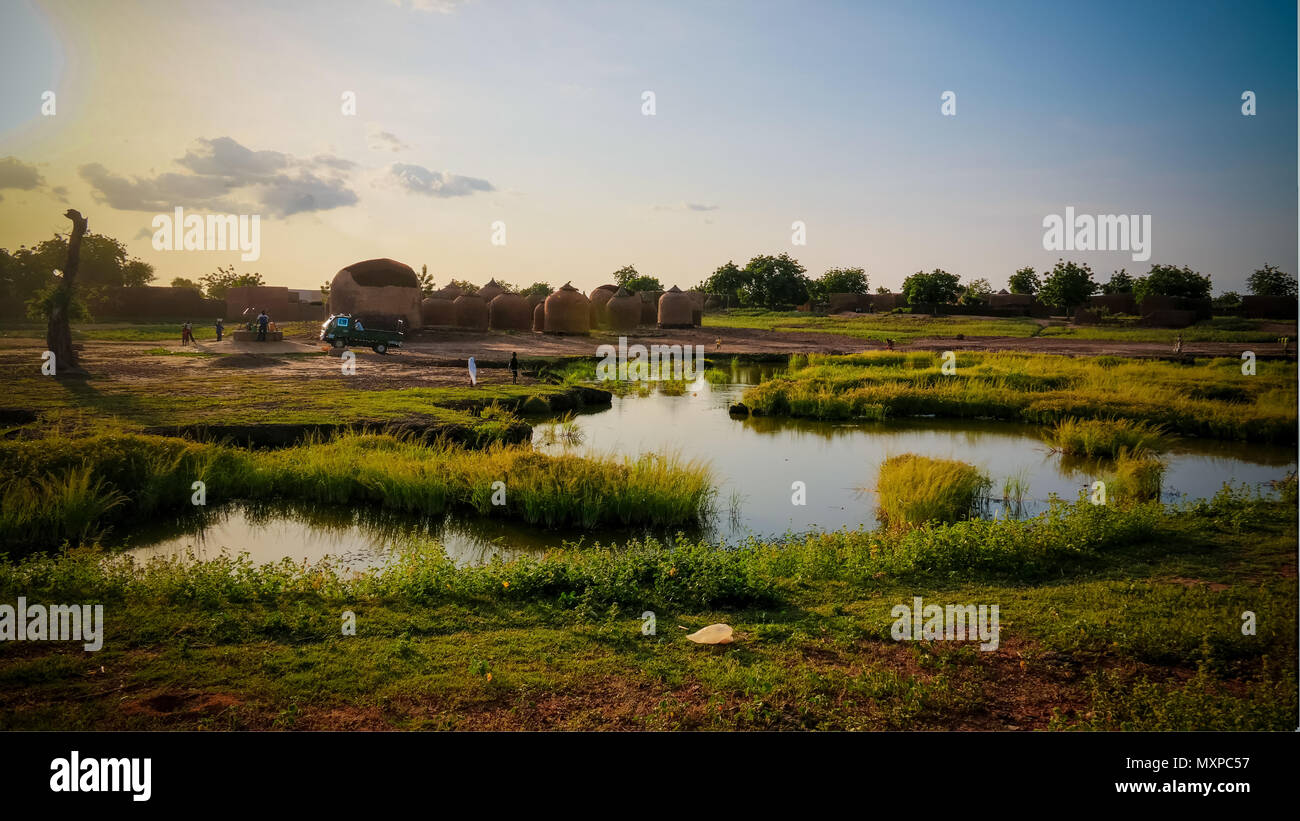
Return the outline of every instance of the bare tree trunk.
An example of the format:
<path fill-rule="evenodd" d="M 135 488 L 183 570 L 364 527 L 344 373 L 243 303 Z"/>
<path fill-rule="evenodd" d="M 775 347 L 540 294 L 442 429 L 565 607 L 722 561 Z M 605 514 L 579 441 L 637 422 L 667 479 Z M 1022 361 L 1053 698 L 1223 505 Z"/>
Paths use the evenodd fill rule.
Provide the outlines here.
<path fill-rule="evenodd" d="M 67 258 L 60 285 L 54 296 L 47 331 L 47 347 L 55 356 L 55 374 L 60 375 L 72 374 L 80 372 L 72 344 L 70 326 L 70 312 L 75 296 L 75 282 L 79 265 L 80 246 L 89 222 L 77 210 L 69 209 L 64 215 L 73 222 L 73 229 L 69 237 Z"/>

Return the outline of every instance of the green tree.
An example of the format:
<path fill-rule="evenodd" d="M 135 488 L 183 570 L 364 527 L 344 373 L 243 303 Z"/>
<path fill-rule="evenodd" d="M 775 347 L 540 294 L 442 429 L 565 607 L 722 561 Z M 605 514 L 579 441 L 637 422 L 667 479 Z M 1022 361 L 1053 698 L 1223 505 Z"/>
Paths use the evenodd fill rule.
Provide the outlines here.
<path fill-rule="evenodd" d="M 554 291 L 546 282 L 536 282 L 521 291 L 521 295 L 526 297 L 533 296 L 546 296 Z"/>
<path fill-rule="evenodd" d="M 1266 263 L 1264 267 L 1253 272 L 1248 279 L 1248 286 L 1252 294 L 1262 296 L 1281 296 L 1297 299 L 1297 276 L 1282 271 L 1277 267 Z"/>
<path fill-rule="evenodd" d="M 910 305 L 928 303 L 951 304 L 956 301 L 961 289 L 959 277 L 939 269 L 935 269 L 928 273 L 919 271 L 907 277 L 902 284 L 902 292 Z"/>
<path fill-rule="evenodd" d="M 208 299 L 224 299 L 228 291 L 232 288 L 239 287 L 260 286 L 265 284 L 260 273 L 253 273 L 237 274 L 233 264 L 225 268 L 218 266 L 217 270 L 200 278 L 199 282 L 202 286 Z"/>
<path fill-rule="evenodd" d="M 1009 291 L 1014 294 L 1036 294 L 1041 288 L 1041 282 L 1033 267 L 1024 267 L 1016 271 L 1008 280 Z"/>
<path fill-rule="evenodd" d="M 825 300 L 833 293 L 842 293 L 865 294 L 870 293 L 869 288 L 868 277 L 864 269 L 860 267 L 853 268 L 830 268 L 818 279 L 808 282 L 808 289 L 812 298 L 819 300 Z"/>
<path fill-rule="evenodd" d="M 1212 309 L 1217 310 L 1232 310 L 1241 307 L 1242 302 L 1241 297 L 1237 292 L 1229 291 L 1222 294 L 1218 297 L 1212 300 Z"/>
<path fill-rule="evenodd" d="M 1123 268 L 1113 272 L 1109 281 L 1101 285 L 1101 290 L 1102 294 L 1109 295 L 1128 293 L 1132 293 L 1134 288 L 1134 280 L 1132 276 L 1127 273 L 1126 269 Z"/>
<path fill-rule="evenodd" d="M 720 266 L 705 280 L 697 286 L 697 290 L 707 293 L 726 295 L 739 301 L 739 293 L 749 284 L 750 278 L 747 272 L 730 260 Z"/>
<path fill-rule="evenodd" d="M 1211 291 L 1211 278 L 1207 275 L 1202 275 L 1185 266 L 1179 266 L 1153 264 L 1146 276 L 1139 279 L 1134 283 L 1133 291 L 1136 299 L 1140 302 L 1151 295 L 1197 299 L 1209 299 Z"/>
<path fill-rule="evenodd" d="M 1057 308 L 1068 315 L 1075 306 L 1082 304 L 1097 291 L 1098 285 L 1092 278 L 1092 271 L 1088 265 L 1058 260 L 1052 271 L 1045 277 L 1042 288 L 1038 296 L 1044 304 Z"/>
<path fill-rule="evenodd" d="M 172 279 L 170 286 L 174 288 L 185 288 L 197 291 L 202 295 L 202 287 L 199 283 L 187 278 L 177 277 Z"/>
<path fill-rule="evenodd" d="M 457 279 L 453 277 L 449 282 L 449 287 L 453 286 L 457 288 L 464 294 L 475 294 L 479 290 L 478 286 L 467 280 Z"/>
<path fill-rule="evenodd" d="M 890 294 L 893 292 L 887 287 L 881 286 L 876 288 L 876 294 Z"/>
<path fill-rule="evenodd" d="M 776 257 L 768 255 L 754 256 L 744 268 L 749 280 L 739 294 L 744 304 L 775 310 L 779 308 L 803 303 L 809 300 L 808 280 L 803 266 L 784 252 Z"/>
<path fill-rule="evenodd" d="M 961 305 L 977 305 L 987 303 L 988 297 L 992 292 L 991 283 L 985 278 L 977 278 L 970 281 L 962 290 L 960 297 Z"/>
<path fill-rule="evenodd" d="M 428 273 L 426 264 L 422 264 L 421 271 L 417 276 L 418 283 L 422 297 L 430 297 L 438 288 L 433 277 Z"/>

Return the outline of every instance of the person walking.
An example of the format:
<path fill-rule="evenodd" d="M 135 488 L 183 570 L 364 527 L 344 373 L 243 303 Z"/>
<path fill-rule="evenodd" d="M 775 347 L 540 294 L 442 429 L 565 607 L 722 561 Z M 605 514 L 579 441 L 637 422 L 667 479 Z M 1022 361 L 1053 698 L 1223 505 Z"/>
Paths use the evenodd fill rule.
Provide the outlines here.
<path fill-rule="evenodd" d="M 269 322 L 269 318 L 263 309 L 261 310 L 257 318 L 257 341 L 262 342 L 266 342 L 266 335 Z"/>
<path fill-rule="evenodd" d="M 216 341 L 222 341 L 224 333 L 224 321 L 222 318 L 218 318 L 215 323 Z"/>
<path fill-rule="evenodd" d="M 1175 345 L 1173 351 L 1174 355 L 1181 355 L 1183 350 L 1183 340 L 1180 332 L 1177 336 Z"/>
<path fill-rule="evenodd" d="M 183 326 L 182 331 L 182 344 L 190 344 L 194 342 L 194 338 L 192 328 L 192 324 L 190 321 L 186 321 Z"/>
<path fill-rule="evenodd" d="M 511 361 L 510 359 L 509 367 L 512 373 L 512 382 L 517 384 L 519 368 L 519 364 L 516 353 L 512 352 Z"/>

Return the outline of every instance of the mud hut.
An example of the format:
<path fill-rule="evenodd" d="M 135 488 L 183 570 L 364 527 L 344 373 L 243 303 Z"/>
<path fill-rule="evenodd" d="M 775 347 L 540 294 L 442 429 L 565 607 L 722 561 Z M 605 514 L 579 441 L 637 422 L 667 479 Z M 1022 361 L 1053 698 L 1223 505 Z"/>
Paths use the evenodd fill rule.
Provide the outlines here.
<path fill-rule="evenodd" d="M 623 332 L 633 330 L 640 324 L 642 300 L 639 296 L 621 287 L 605 305 L 605 312 L 609 329 L 613 331 Z"/>
<path fill-rule="evenodd" d="M 525 298 L 517 294 L 505 292 L 492 299 L 488 306 L 488 328 L 494 330 L 530 330 L 532 323 L 532 313 Z"/>
<path fill-rule="evenodd" d="M 545 328 L 545 305 L 543 300 L 533 307 L 532 330 L 535 332 L 544 332 Z"/>
<path fill-rule="evenodd" d="M 692 317 L 694 306 L 690 297 L 675 285 L 660 297 L 658 305 L 658 327 L 662 329 L 677 328 L 689 328 L 694 327 Z"/>
<path fill-rule="evenodd" d="M 642 300 L 642 310 L 640 324 L 645 325 L 653 325 L 657 322 L 658 314 L 658 306 L 659 300 L 664 292 L 662 291 L 642 291 L 638 294 Z"/>
<path fill-rule="evenodd" d="M 425 327 L 439 327 L 443 328 L 456 327 L 456 316 L 453 300 L 442 297 L 438 292 L 433 297 L 425 298 L 421 303 L 421 324 Z"/>
<path fill-rule="evenodd" d="M 483 299 L 476 294 L 458 296 L 453 303 L 455 312 L 456 326 L 462 329 L 481 331 L 487 330 L 488 324 L 488 311 L 487 306 Z"/>
<path fill-rule="evenodd" d="M 609 290 L 607 286 L 602 286 L 593 291 L 590 298 L 592 309 L 592 327 L 603 327 L 608 324 L 607 311 L 607 305 L 614 295 L 616 290 Z"/>
<path fill-rule="evenodd" d="M 422 322 L 421 311 L 421 294 L 417 277 L 409 266 L 391 259 L 381 258 L 354 263 L 338 271 L 331 282 L 329 300 L 330 310 L 334 313 L 348 313 L 364 319 L 372 327 L 395 327 L 398 319 L 404 320 L 408 328 L 419 327 Z"/>
<path fill-rule="evenodd" d="M 566 284 L 549 295 L 545 302 L 545 333 L 587 334 L 590 330 L 590 300 L 570 284 Z"/>
<path fill-rule="evenodd" d="M 477 291 L 477 295 L 483 299 L 485 304 L 490 306 L 491 302 L 498 296 L 506 292 L 506 289 L 497 284 L 492 278 L 487 285 Z"/>
<path fill-rule="evenodd" d="M 706 295 L 699 291 L 691 290 L 686 292 L 687 296 L 692 300 L 692 322 L 695 327 L 702 325 L 702 320 L 705 304 Z"/>
<path fill-rule="evenodd" d="M 444 298 L 450 301 L 454 301 L 458 297 L 465 293 L 460 287 L 450 282 L 447 286 L 435 292 L 434 296 Z"/>

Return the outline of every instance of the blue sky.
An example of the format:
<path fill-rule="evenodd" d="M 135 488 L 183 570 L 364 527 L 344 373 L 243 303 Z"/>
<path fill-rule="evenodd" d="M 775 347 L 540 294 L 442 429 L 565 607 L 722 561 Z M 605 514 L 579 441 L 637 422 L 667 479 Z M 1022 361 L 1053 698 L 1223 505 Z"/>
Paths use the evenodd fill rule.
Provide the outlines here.
<path fill-rule="evenodd" d="M 1246 275 L 1267 261 L 1297 270 L 1295 2 L 1201 3 L 883 2 L 879 3 L 441 2 L 427 9 L 378 0 L 343 3 L 5 3 L 0 6 L 0 158 L 25 187 L 0 187 L 0 247 L 30 244 L 64 228 L 64 199 L 157 267 L 161 279 L 200 275 L 232 260 L 278 284 L 309 288 L 358 258 L 389 256 L 447 277 L 596 286 L 625 263 L 687 288 L 726 260 L 787 251 L 818 275 L 830 266 L 863 265 L 876 285 L 895 287 L 912 271 L 937 267 L 1002 285 L 1018 266 L 1049 267 L 1060 254 L 1042 249 L 1042 218 L 1051 213 L 1152 214 L 1154 262 L 1185 264 L 1215 277 L 1216 290 L 1243 290 Z M 144 229 L 167 202 L 197 211 L 238 209 L 263 214 L 263 254 L 255 264 L 216 252 L 154 252 Z M 218 146 L 242 146 L 289 172 L 274 176 L 221 165 Z M 1113 269 L 1147 270 L 1123 252 L 1073 252 L 1104 280 Z M 58 91 L 58 116 L 40 117 L 40 93 Z M 357 92 L 357 116 L 340 114 L 341 91 Z M 1257 93 L 1257 116 L 1241 116 L 1241 92 Z M 506 247 L 489 243 L 491 222 L 507 223 Z M 957 116 L 940 115 L 940 94 L 957 93 Z M 807 223 L 807 246 L 791 246 L 792 221 Z M 656 93 L 656 116 L 640 113 L 645 89 Z M 191 197 L 221 183 L 231 196 Z M 394 164 L 427 172 L 398 176 Z M 311 203 L 285 214 L 284 201 Z"/>

